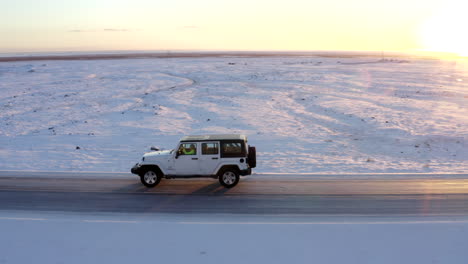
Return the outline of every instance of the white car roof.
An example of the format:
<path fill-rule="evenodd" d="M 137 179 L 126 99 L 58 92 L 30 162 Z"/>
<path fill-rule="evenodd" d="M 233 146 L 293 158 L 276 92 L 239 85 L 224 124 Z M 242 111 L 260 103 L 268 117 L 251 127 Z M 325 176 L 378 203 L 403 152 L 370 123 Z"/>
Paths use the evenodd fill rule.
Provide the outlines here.
<path fill-rule="evenodd" d="M 216 134 L 212 135 L 192 135 L 184 136 L 180 141 L 200 141 L 219 140 L 240 140 L 247 141 L 247 136 L 242 134 Z"/>

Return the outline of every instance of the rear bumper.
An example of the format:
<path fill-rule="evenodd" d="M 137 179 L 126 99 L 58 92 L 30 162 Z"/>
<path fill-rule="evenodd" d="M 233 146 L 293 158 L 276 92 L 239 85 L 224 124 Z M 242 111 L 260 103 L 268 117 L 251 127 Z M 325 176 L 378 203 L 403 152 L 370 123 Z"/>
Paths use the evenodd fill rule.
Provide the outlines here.
<path fill-rule="evenodd" d="M 252 171 L 252 170 L 253 169 L 249 168 L 245 170 L 241 170 L 239 174 L 243 176 L 250 175 L 251 175 Z"/>
<path fill-rule="evenodd" d="M 131 173 L 133 174 L 135 174 L 139 175 L 141 170 L 141 167 L 139 163 L 135 164 L 131 169 Z"/>

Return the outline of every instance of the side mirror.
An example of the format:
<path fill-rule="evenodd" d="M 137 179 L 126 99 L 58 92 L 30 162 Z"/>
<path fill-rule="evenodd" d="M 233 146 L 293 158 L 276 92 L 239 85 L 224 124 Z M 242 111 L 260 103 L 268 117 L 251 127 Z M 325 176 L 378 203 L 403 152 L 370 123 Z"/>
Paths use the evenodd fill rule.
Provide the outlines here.
<path fill-rule="evenodd" d="M 154 146 L 152 146 L 151 145 L 150 150 L 155 151 L 159 151 L 160 149 Z"/>
<path fill-rule="evenodd" d="M 176 153 L 175 159 L 176 158 L 177 159 L 181 154 L 181 150 L 178 150 Z"/>

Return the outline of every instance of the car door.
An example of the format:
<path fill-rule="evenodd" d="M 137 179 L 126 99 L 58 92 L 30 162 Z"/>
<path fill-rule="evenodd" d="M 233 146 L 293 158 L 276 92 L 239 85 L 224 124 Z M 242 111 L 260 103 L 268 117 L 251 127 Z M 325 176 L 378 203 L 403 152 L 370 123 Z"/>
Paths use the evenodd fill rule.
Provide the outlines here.
<path fill-rule="evenodd" d="M 179 144 L 174 163 L 175 174 L 183 176 L 184 175 L 198 175 L 203 174 L 200 172 L 199 159 L 199 142 L 183 142 Z"/>
<path fill-rule="evenodd" d="M 205 175 L 213 175 L 215 174 L 215 170 L 218 166 L 220 161 L 220 153 L 219 148 L 220 144 L 216 141 L 210 142 L 206 141 L 208 142 L 201 142 L 200 146 L 201 148 L 201 154 L 199 158 L 200 160 L 200 169 L 202 174 Z"/>

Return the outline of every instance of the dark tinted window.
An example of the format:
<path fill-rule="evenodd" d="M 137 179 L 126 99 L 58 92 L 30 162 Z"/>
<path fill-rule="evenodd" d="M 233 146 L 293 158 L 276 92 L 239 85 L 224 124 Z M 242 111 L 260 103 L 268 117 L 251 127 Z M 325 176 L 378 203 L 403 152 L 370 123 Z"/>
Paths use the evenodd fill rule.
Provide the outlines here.
<path fill-rule="evenodd" d="M 202 154 L 205 155 L 215 155 L 219 153 L 219 150 L 218 143 L 202 143 Z"/>
<path fill-rule="evenodd" d="M 221 143 L 221 156 L 224 157 L 244 157 L 245 155 L 245 151 L 243 142 L 235 141 L 227 141 Z"/>

